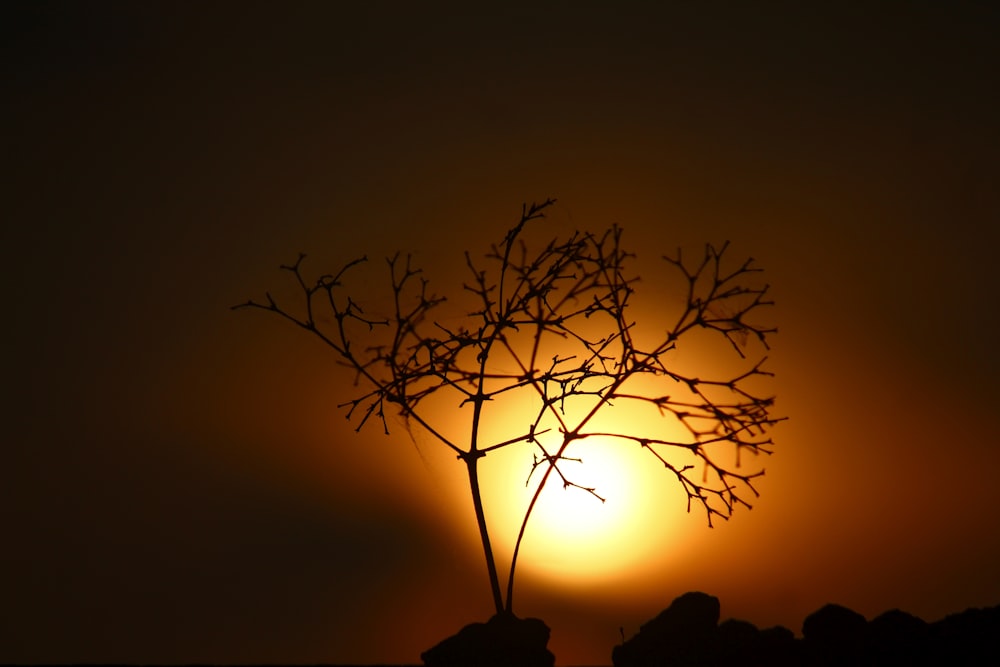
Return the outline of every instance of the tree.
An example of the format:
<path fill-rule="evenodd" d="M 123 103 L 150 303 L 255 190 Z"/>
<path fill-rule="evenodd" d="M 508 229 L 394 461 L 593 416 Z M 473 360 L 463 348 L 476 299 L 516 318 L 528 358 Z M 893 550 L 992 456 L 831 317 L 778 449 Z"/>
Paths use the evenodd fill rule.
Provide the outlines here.
<path fill-rule="evenodd" d="M 613 446 L 640 446 L 686 493 L 688 511 L 699 506 L 711 526 L 716 518 L 728 519 L 739 505 L 750 509 L 749 497 L 759 495 L 753 483 L 765 470 L 741 471 L 742 453 L 771 454 L 770 428 L 781 419 L 772 415 L 774 398 L 760 392 L 758 379 L 773 375 L 762 367 L 767 356 L 752 361 L 747 354 L 752 345 L 768 350 L 767 337 L 777 329 L 755 323 L 757 312 L 770 305 L 767 285 L 754 285 L 758 270 L 751 259 L 726 269 L 727 243 L 718 248 L 709 244 L 695 261 L 684 260 L 680 250 L 662 259 L 679 273 L 684 294 L 676 319 L 648 341 L 638 336 L 629 308 L 639 279 L 629 271 L 633 255 L 621 248 L 622 229 L 614 226 L 599 235 L 577 232 L 531 253 L 524 239 L 526 226 L 540 219 L 555 201 L 523 206 L 520 219 L 486 255 L 486 269 L 466 253 L 469 276 L 461 291 L 473 304 L 458 324 L 436 316 L 447 300 L 431 291 L 428 280 L 400 254 L 387 259 L 392 314 L 373 318 L 346 286 L 347 275 L 367 257 L 351 261 L 338 271 L 309 280 L 303 272 L 304 254 L 282 269 L 292 275 L 304 299 L 297 312 L 278 304 L 268 292 L 265 303 L 252 300 L 234 307 L 259 309 L 278 315 L 322 340 L 355 375 L 358 394 L 341 405 L 360 429 L 370 422 L 380 423 L 385 434 L 390 434 L 387 412 L 398 412 L 408 427 L 423 429 L 433 440 L 452 451 L 465 467 L 496 613 L 512 614 L 515 572 L 522 539 L 543 489 L 552 482 L 579 489 L 604 502 L 599 489 L 576 484 L 567 468 L 575 442 L 597 437 Z M 532 447 L 536 453 L 528 478 L 535 488 L 520 526 L 503 591 L 492 545 L 479 482 L 479 466 L 490 454 L 507 447 Z M 696 337 L 699 331 L 720 338 L 743 367 L 720 378 L 681 372 L 670 363 L 681 342 Z M 680 429 L 654 433 L 628 430 L 629 424 L 594 429 L 597 416 L 627 402 L 648 406 Z M 484 436 L 484 422 L 493 405 L 514 395 L 529 398 L 531 407 L 514 423 L 515 432 L 499 439 Z M 434 417 L 443 404 L 462 415 L 458 436 Z"/>

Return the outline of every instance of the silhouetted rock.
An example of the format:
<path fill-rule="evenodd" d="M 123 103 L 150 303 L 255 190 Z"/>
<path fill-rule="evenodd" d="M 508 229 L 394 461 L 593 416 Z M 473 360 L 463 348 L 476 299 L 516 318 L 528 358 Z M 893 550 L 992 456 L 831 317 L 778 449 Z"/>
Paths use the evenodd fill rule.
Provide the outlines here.
<path fill-rule="evenodd" d="M 898 667 L 924 665 L 928 658 L 927 651 L 928 625 L 922 619 L 894 608 L 871 620 L 868 625 L 868 652 L 873 664 L 888 667 Z"/>
<path fill-rule="evenodd" d="M 714 648 L 706 653 L 708 659 L 701 664 L 719 667 L 796 667 L 803 662 L 799 644 L 791 630 L 780 626 L 767 629 L 762 631 L 747 621 L 730 619 L 719 624 L 714 642 Z"/>
<path fill-rule="evenodd" d="M 613 650 L 612 659 L 615 667 L 644 667 L 656 665 L 693 665 L 706 664 L 706 657 L 713 648 L 712 644 L 716 638 L 720 609 L 719 598 L 699 592 L 689 592 L 675 599 L 671 605 L 656 617 L 642 626 L 638 634 Z"/>
<path fill-rule="evenodd" d="M 551 632 L 545 622 L 534 618 L 520 619 L 510 614 L 497 614 L 485 623 L 475 623 L 465 626 L 457 634 L 447 638 L 420 655 L 426 667 L 553 667 L 555 657 L 546 647 Z"/>
<path fill-rule="evenodd" d="M 804 639 L 808 642 L 818 645 L 828 645 L 846 642 L 860 644 L 863 640 L 866 633 L 867 622 L 864 616 L 848 608 L 835 604 L 828 604 L 810 615 L 804 621 L 802 631 Z"/>
<path fill-rule="evenodd" d="M 928 653 L 940 664 L 963 666 L 1000 664 L 1000 606 L 985 608 L 971 608 L 959 613 L 951 615 L 929 626 Z"/>
<path fill-rule="evenodd" d="M 688 593 L 676 600 L 655 618 L 642 626 L 638 634 L 614 649 L 612 656 L 615 667 L 980 667 L 984 665 L 1000 665 L 1000 606 L 967 610 L 930 624 L 915 616 L 899 610 L 887 611 L 869 622 L 860 614 L 837 604 L 828 604 L 806 618 L 802 626 L 803 640 L 796 639 L 791 631 L 781 626 L 760 630 L 749 622 L 731 619 L 719 624 L 719 600 L 703 593 Z"/>
<path fill-rule="evenodd" d="M 802 645 L 791 630 L 783 626 L 775 626 L 760 631 L 758 638 L 758 651 L 756 661 L 749 663 L 754 666 L 759 665 L 763 667 L 795 667 L 803 663 Z"/>
<path fill-rule="evenodd" d="M 811 665 L 863 665 L 862 658 L 865 652 L 865 644 L 867 636 L 867 622 L 864 616 L 852 610 L 837 604 L 828 604 L 806 618 L 802 629 L 805 646 L 805 651 Z"/>
<path fill-rule="evenodd" d="M 716 633 L 715 646 L 711 652 L 714 662 L 721 664 L 735 664 L 735 660 L 755 657 L 759 651 L 760 632 L 756 626 L 746 621 L 729 619 L 718 625 Z"/>

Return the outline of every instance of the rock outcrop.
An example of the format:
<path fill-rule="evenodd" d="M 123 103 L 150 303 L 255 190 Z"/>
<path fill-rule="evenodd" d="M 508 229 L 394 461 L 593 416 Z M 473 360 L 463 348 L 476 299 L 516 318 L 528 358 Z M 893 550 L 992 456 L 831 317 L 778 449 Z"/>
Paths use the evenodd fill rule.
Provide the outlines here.
<path fill-rule="evenodd" d="M 708 647 L 713 646 L 718 635 L 720 604 L 718 598 L 701 592 L 689 592 L 675 599 L 670 606 L 653 619 L 641 626 L 639 633 L 631 639 L 614 648 L 612 657 L 615 667 L 650 667 L 663 664 L 681 665 L 696 664 L 702 659 Z"/>
<path fill-rule="evenodd" d="M 532 618 L 520 619 L 510 614 L 497 614 L 485 623 L 475 623 L 465 626 L 456 634 L 445 639 L 432 648 L 421 654 L 425 667 L 553 667 L 555 659 L 553 654 L 547 649 L 550 631 L 547 625 L 539 619 Z"/>
<path fill-rule="evenodd" d="M 732 619 L 719 623 L 719 600 L 705 593 L 687 593 L 678 598 L 655 618 L 642 626 L 638 634 L 613 649 L 612 657 L 615 667 L 929 667 L 961 665 L 1000 664 L 1000 606 L 983 609 L 970 609 L 930 624 L 901 610 L 891 610 L 869 621 L 862 615 L 841 605 L 829 604 L 806 617 L 802 627 L 802 639 L 797 639 L 790 630 L 781 626 L 759 631 L 752 623 Z"/>

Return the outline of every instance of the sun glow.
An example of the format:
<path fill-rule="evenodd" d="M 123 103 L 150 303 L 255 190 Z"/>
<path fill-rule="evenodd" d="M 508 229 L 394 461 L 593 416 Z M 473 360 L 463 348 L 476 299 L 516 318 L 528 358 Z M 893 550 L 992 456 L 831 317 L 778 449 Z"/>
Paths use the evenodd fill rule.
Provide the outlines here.
<path fill-rule="evenodd" d="M 675 472 L 664 466 L 658 455 L 677 469 L 688 469 L 693 480 L 711 485 L 719 481 L 702 475 L 706 465 L 688 448 L 695 436 L 675 414 L 639 397 L 670 396 L 673 400 L 696 402 L 690 387 L 667 376 L 646 374 L 632 377 L 618 388 L 620 396 L 603 404 L 602 379 L 585 380 L 577 392 L 544 408 L 538 392 L 526 386 L 516 391 L 498 391 L 503 382 L 487 381 L 486 392 L 496 392 L 484 403 L 478 424 L 476 445 L 486 453 L 476 464 L 490 539 L 501 578 L 505 577 L 526 512 L 549 465 L 543 458 L 558 453 L 567 430 L 579 432 L 562 453 L 556 470 L 551 471 L 528 520 L 518 554 L 515 580 L 535 580 L 554 587 L 621 586 L 627 581 L 648 580 L 654 570 L 662 570 L 694 548 L 691 535 L 707 526 L 705 509 L 696 499 L 691 503 Z M 728 367 L 712 347 L 692 336 L 691 344 L 663 359 L 674 369 L 708 378 L 737 377 L 746 361 L 737 359 L 735 368 Z M 464 445 L 469 439 L 473 405 L 444 392 L 433 398 L 437 423 L 445 425 L 453 441 Z M 476 524 L 470 521 L 468 476 L 456 475 L 452 489 L 462 529 L 472 552 L 483 548 Z M 736 452 L 725 442 L 711 446 L 711 456 L 721 464 L 731 465 Z M 518 366 L 500 357 L 495 370 L 510 376 Z M 539 353 L 539 358 L 549 358 L 562 351 L 553 345 Z M 446 466 L 452 467 L 454 458 L 446 453 Z"/>
<path fill-rule="evenodd" d="M 539 395 L 527 390 L 498 393 L 483 406 L 478 432 L 478 447 L 489 450 L 477 465 L 490 539 L 502 577 L 509 564 L 525 514 L 549 464 L 541 457 L 558 453 L 566 429 L 574 429 L 585 420 L 580 437 L 570 442 L 546 482 L 528 520 L 518 556 L 516 579 L 535 579 L 554 586 L 614 585 L 655 568 L 662 568 L 686 553 L 689 530 L 707 525 L 703 507 L 695 502 L 688 514 L 688 498 L 676 475 L 638 441 L 644 438 L 680 443 L 691 443 L 692 435 L 674 414 L 660 412 L 652 402 L 621 398 L 595 408 L 601 400 L 595 393 L 582 392 L 550 406 L 539 419 Z M 648 377 L 634 377 L 619 389 L 628 395 L 685 397 L 685 386 L 662 376 Z M 472 405 L 440 402 L 440 421 L 454 429 L 456 443 L 466 441 Z M 693 465 L 693 475 L 700 479 L 704 465 L 685 446 L 651 445 L 674 466 Z M 461 513 L 463 530 L 473 550 L 481 549 L 480 536 L 466 511 Z M 458 506 L 467 507 L 469 497 L 468 478 L 461 474 L 454 489 Z M 681 365 L 694 363 L 683 355 L 671 355 L 669 362 Z M 713 361 L 705 371 L 711 374 L 720 372 Z M 535 432 L 536 444 L 525 438 L 529 432 Z M 557 350 L 546 350 L 539 357 L 554 355 Z M 718 448 L 719 457 L 732 454 Z M 500 372 L 512 372 L 498 363 Z M 690 351 L 701 358 L 701 349 Z M 512 443 L 495 449 L 498 443 Z"/>
<path fill-rule="evenodd" d="M 564 476 L 551 472 L 529 520 L 519 555 L 518 572 L 530 576 L 540 576 L 550 583 L 579 585 L 583 581 L 607 581 L 622 577 L 644 563 L 655 561 L 660 565 L 671 548 L 671 525 L 685 517 L 684 495 L 657 460 L 632 439 L 597 436 L 572 441 L 559 467 Z M 485 458 L 481 471 L 492 534 L 501 552 L 512 552 L 525 512 L 547 466 L 544 462 L 532 471 L 540 451 L 524 442 L 517 447 Z M 601 421 L 610 427 L 611 417 L 629 425 L 628 429 L 603 428 L 595 421 L 593 431 L 636 431 L 665 434 L 672 427 L 664 420 L 649 413 L 649 405 L 640 410 L 615 405 Z M 562 438 L 550 431 L 550 439 L 539 438 L 551 454 Z"/>
<path fill-rule="evenodd" d="M 701 517 L 684 517 L 688 507 L 703 516 L 706 510 L 724 516 L 732 510 L 734 493 L 729 470 L 714 459 L 749 433 L 746 419 L 755 419 L 753 396 L 737 395 L 735 384 L 755 374 L 746 368 L 729 372 L 718 367 L 717 347 L 742 365 L 751 364 L 731 350 L 748 342 L 720 335 L 744 311 L 706 312 L 732 306 L 730 296 L 714 296 L 726 282 L 704 269 L 722 256 L 708 249 L 700 269 L 681 268 L 692 292 L 681 298 L 677 315 L 663 289 L 654 290 L 646 307 L 633 308 L 631 282 L 619 274 L 617 236 L 588 237 L 594 255 L 549 246 L 539 260 L 511 260 L 510 279 L 495 290 L 480 272 L 467 290 L 476 296 L 467 307 L 452 302 L 439 314 L 447 341 L 421 337 L 404 365 L 405 390 L 424 416 L 416 420 L 476 474 L 460 492 L 462 505 L 472 496 L 474 508 L 483 508 L 469 534 L 480 549 L 489 537 L 487 559 L 501 577 L 516 548 L 518 556 L 515 580 L 523 575 L 573 583 L 613 580 L 664 562 L 677 548 L 673 525 L 681 519 L 701 523 Z M 480 313 L 487 324 L 470 332 L 463 328 L 469 313 Z M 512 310 L 496 316 L 497 302 Z M 578 264 L 564 266 L 562 252 Z"/>
<path fill-rule="evenodd" d="M 604 498 L 604 503 L 585 491 L 553 482 L 543 490 L 525 540 L 523 566 L 526 571 L 543 573 L 548 577 L 577 581 L 581 578 L 605 579 L 635 567 L 666 540 L 669 530 L 655 518 L 655 507 L 648 502 L 657 484 L 650 472 L 661 472 L 651 468 L 637 447 L 630 451 L 620 446 L 613 447 L 606 443 L 595 442 L 575 453 L 582 459 L 581 471 L 572 470 L 576 483 L 592 487 Z"/>

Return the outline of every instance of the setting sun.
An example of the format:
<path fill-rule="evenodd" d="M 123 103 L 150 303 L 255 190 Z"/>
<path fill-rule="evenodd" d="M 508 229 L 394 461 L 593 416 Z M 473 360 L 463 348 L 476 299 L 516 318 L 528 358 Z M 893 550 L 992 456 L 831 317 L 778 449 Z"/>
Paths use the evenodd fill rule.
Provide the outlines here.
<path fill-rule="evenodd" d="M 631 442 L 597 438 L 577 442 L 568 455 L 581 461 L 570 461 L 563 467 L 567 478 L 581 487 L 565 486 L 558 478 L 551 478 L 542 493 L 527 528 L 520 564 L 526 574 L 540 576 L 557 585 L 578 585 L 583 581 L 600 581 L 612 579 L 642 563 L 654 550 L 664 555 L 670 536 L 670 525 L 683 515 L 683 504 L 662 469 L 650 455 Z M 499 544 L 506 550 L 511 549 L 535 484 L 512 486 L 511 479 L 524 479 L 532 465 L 532 456 L 525 452 L 514 456 L 504 456 L 501 463 L 487 473 L 487 479 L 496 482 L 497 493 L 505 499 L 493 506 Z M 532 481 L 537 482 L 537 470 Z M 584 489 L 593 488 L 593 494 Z"/>
<path fill-rule="evenodd" d="M 512 314 L 495 314 L 493 290 L 480 275 L 476 290 L 487 324 L 473 336 L 456 328 L 461 317 L 449 318 L 441 329 L 453 337 L 448 346 L 425 340 L 455 381 L 442 382 L 438 368 L 430 369 L 415 386 L 425 412 L 443 429 L 435 433 L 475 472 L 472 499 L 483 498 L 470 541 L 495 556 L 498 570 L 511 563 L 509 583 L 517 572 L 559 587 L 608 582 L 634 574 L 648 563 L 662 564 L 683 547 L 676 535 L 678 523 L 727 518 L 757 492 L 752 485 L 761 468 L 741 468 L 740 452 L 768 451 L 767 429 L 773 424 L 762 361 L 745 358 L 751 333 L 760 343 L 751 354 L 761 354 L 768 330 L 741 318 L 768 304 L 765 285 L 754 285 L 749 261 L 733 270 L 723 258 L 726 247 L 706 247 L 701 262 L 667 258 L 661 265 L 692 292 L 672 301 L 654 293 L 652 303 L 636 299 L 618 242 L 621 230 L 613 229 L 602 235 L 575 236 L 557 252 L 549 245 L 536 260 L 522 259 L 504 297 Z M 469 488 L 455 487 L 458 503 L 467 500 Z M 457 444 L 475 443 L 466 453 Z M 463 312 L 476 312 L 474 302 Z"/>
<path fill-rule="evenodd" d="M 558 469 L 550 476 L 528 522 L 517 565 L 526 576 L 542 578 L 548 585 L 565 586 L 615 581 L 653 563 L 659 565 L 685 548 L 675 540 L 683 524 L 705 525 L 704 510 L 696 504 L 688 514 L 685 493 L 674 474 L 630 435 L 684 443 L 692 436 L 675 416 L 661 413 L 648 402 L 621 399 L 603 406 L 580 433 L 597 434 L 571 441 Z M 542 421 L 536 447 L 526 443 L 489 454 L 481 473 L 497 547 L 503 553 L 512 551 L 527 507 L 547 466 L 539 461 L 542 447 L 552 455 L 562 440 L 561 428 L 575 428 L 596 403 L 591 396 L 579 396 L 567 401 L 559 412 L 564 425 L 560 426 L 554 417 Z M 499 400 L 489 406 L 485 436 L 494 441 L 505 441 L 532 413 L 531 400 L 523 396 Z M 623 386 L 625 390 L 652 395 L 657 391 L 681 394 L 681 389 L 674 380 L 646 378 Z M 704 465 L 683 448 L 661 446 L 656 451 L 678 466 L 692 465 L 697 479 L 701 479 Z M 717 451 L 720 460 L 734 455 L 729 447 Z"/>

